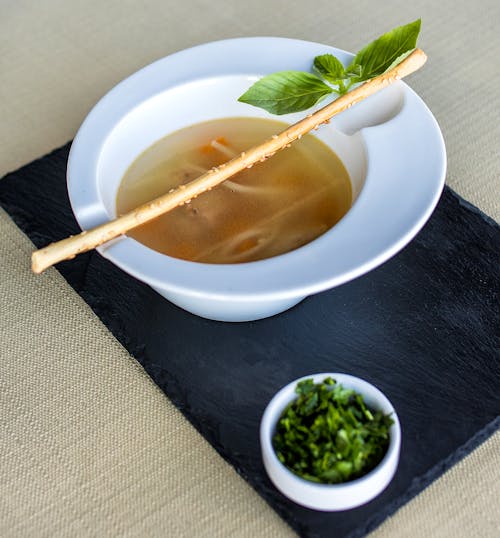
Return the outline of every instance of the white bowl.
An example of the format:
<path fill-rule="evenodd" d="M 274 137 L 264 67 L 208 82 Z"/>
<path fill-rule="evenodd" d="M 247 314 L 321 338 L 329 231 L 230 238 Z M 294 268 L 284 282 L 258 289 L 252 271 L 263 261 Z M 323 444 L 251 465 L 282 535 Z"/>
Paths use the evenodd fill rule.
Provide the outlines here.
<path fill-rule="evenodd" d="M 353 207 L 336 226 L 314 241 L 294 251 L 262 261 L 233 265 L 217 265 L 188 262 L 163 255 L 128 237 L 117 239 L 99 248 L 102 255 L 130 274 L 149 285 L 173 303 L 193 313 L 215 320 L 242 321 L 267 317 L 291 307 L 307 296 L 342 284 L 363 274 L 384 262 L 408 243 L 426 222 L 437 202 L 443 187 L 446 164 L 444 143 L 436 121 L 421 99 L 401 81 L 345 112 L 317 132 L 316 136 L 332 147 L 343 161 L 351 177 L 354 199 Z M 353 55 L 325 45 L 283 38 L 242 38 L 210 43 L 176 53 L 147 66 L 113 88 L 91 111 L 75 137 L 68 161 L 68 191 L 74 214 L 82 229 L 87 229 L 114 218 L 116 193 L 124 172 L 143 150 L 170 132 L 201 121 L 232 116 L 275 117 L 260 109 L 238 102 L 237 98 L 261 75 L 285 69 L 309 70 L 314 56 L 331 51 L 346 63 Z M 306 113 L 282 116 L 283 121 L 294 122 Z"/>
<path fill-rule="evenodd" d="M 306 507 L 323 511 L 337 511 L 350 509 L 367 503 L 383 491 L 391 481 L 398 466 L 401 442 L 401 429 L 398 417 L 391 403 L 381 391 L 366 381 L 350 375 L 338 373 L 320 373 L 295 380 L 280 390 L 269 403 L 263 415 L 260 427 L 260 439 L 262 455 L 265 468 L 274 485 L 286 496 L 295 502 Z M 297 397 L 295 390 L 297 383 L 305 379 L 313 379 L 314 383 L 319 383 L 327 377 L 331 377 L 347 388 L 351 388 L 363 395 L 365 402 L 370 408 L 383 411 L 384 414 L 390 414 L 394 422 L 390 428 L 390 440 L 388 449 L 384 457 L 377 467 L 361 478 L 340 484 L 319 484 L 300 478 L 284 466 L 279 460 L 272 445 L 272 440 L 278 420 L 287 405 Z"/>

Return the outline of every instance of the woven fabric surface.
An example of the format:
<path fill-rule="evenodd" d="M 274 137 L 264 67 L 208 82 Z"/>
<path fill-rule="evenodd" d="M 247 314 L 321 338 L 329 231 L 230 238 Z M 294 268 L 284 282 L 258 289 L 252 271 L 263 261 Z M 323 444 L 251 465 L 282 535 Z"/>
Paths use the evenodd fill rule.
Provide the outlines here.
<path fill-rule="evenodd" d="M 239 476 L 223 461 L 181 415 L 54 269 L 37 278 L 29 273 L 28 259 L 32 245 L 0 210 L 0 296 L 3 304 L 0 319 L 0 536 L 286 536 L 292 532 Z M 59 0 L 19 1 L 0 5 L 0 67 L 1 77 L 0 176 L 70 140 L 92 105 L 118 81 L 144 65 L 177 50 L 206 41 L 246 35 L 276 35 L 319 41 L 352 51 L 391 27 L 422 16 L 423 28 L 420 44 L 429 55 L 429 63 L 409 81 L 435 114 L 444 133 L 448 153 L 448 184 L 495 219 L 500 218 L 498 146 L 500 131 L 498 123 L 500 71 L 494 68 L 500 49 L 495 23 L 500 19 L 499 2 L 414 1 L 411 6 L 398 2 L 286 2 L 282 0 L 226 3 L 208 0 L 135 2 L 124 0 L 63 2 Z M 500 434 L 495 435 L 375 531 L 375 536 L 497 536 L 500 530 L 499 497 Z"/>
<path fill-rule="evenodd" d="M 186 421 L 145 373 L 112 336 L 82 299 L 71 289 L 55 270 L 38 279 L 32 276 L 26 263 L 32 245 L 17 229 L 4 212 L 0 209 L 0 296 L 2 300 L 1 333 L 0 420 L 0 536 L 161 536 L 165 535 L 192 536 L 275 536 L 287 535 L 288 529 L 261 499 Z"/>

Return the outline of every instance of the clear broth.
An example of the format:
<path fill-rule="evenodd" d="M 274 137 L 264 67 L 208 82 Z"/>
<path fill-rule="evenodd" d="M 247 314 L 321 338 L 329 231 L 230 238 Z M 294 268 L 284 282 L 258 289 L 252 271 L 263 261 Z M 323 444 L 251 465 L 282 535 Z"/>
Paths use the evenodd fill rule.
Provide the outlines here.
<path fill-rule="evenodd" d="M 352 199 L 351 183 L 347 172 L 340 159 L 330 148 L 313 136 L 307 135 L 265 162 L 239 173 L 210 191 L 150 222 L 130 231 L 128 235 L 157 251 L 176 258 L 205 263 L 222 264 L 249 262 L 267 258 L 291 251 L 313 240 L 335 225 L 350 208 Z M 179 185 L 193 180 L 207 170 L 224 162 L 285 128 L 285 124 L 272 120 L 253 118 L 226 118 L 201 123 L 179 130 L 158 141 L 142 153 L 132 164 L 124 175 L 117 194 L 117 214 L 123 214 Z"/>

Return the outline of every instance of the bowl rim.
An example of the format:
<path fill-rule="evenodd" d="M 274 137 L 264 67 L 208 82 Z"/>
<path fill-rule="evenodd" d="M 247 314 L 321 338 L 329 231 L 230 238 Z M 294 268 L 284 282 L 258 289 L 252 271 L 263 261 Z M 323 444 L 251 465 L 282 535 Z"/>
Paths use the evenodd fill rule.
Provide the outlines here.
<path fill-rule="evenodd" d="M 239 264 L 213 265 L 176 259 L 159 253 L 128 237 L 121 238 L 99 248 L 99 252 L 125 271 L 153 286 L 189 296 L 239 301 L 284 300 L 319 292 L 356 278 L 386 261 L 407 244 L 426 222 L 436 205 L 444 185 L 446 156 L 443 138 L 435 119 L 421 99 L 404 82 L 398 82 L 404 92 L 404 112 L 382 125 L 361 129 L 369 163 L 365 185 L 353 206 L 338 224 L 317 239 L 293 251 L 269 259 Z M 140 104 L 179 85 L 209 78 L 243 74 L 251 81 L 257 76 L 282 69 L 285 55 L 288 59 L 309 57 L 309 62 L 319 52 L 331 52 L 347 62 L 352 55 L 340 49 L 313 42 L 277 37 L 251 37 L 222 40 L 200 45 L 169 55 L 138 71 L 110 90 L 91 111 L 78 131 L 71 148 L 68 163 L 68 188 L 71 205 L 78 222 L 85 229 L 87 203 L 82 202 L 81 191 L 90 192 L 95 186 L 87 178 L 95 173 L 103 142 L 124 116 Z M 426 176 L 432 178 L 418 192 L 417 201 L 410 202 L 412 214 L 401 216 L 402 227 L 394 234 L 395 228 L 387 223 L 383 229 L 384 243 L 374 247 L 359 229 L 366 223 L 366 209 L 375 197 L 384 205 L 376 178 L 382 174 L 410 174 L 418 188 L 418 175 L 407 163 L 416 139 L 419 152 L 411 161 L 421 167 L 425 156 L 428 160 Z M 417 133 L 409 137 L 402 136 L 409 121 L 418 116 Z M 389 144 L 384 147 L 385 160 L 381 154 L 381 138 L 389 138 Z M 384 164 L 396 154 L 397 166 Z M 343 259 L 334 256 L 331 252 L 343 252 Z M 380 228 L 380 223 L 375 219 L 373 224 Z M 96 202 L 101 199 L 96 191 Z"/>
<path fill-rule="evenodd" d="M 401 426 L 396 410 L 385 394 L 374 385 L 359 377 L 343 373 L 322 372 L 303 376 L 292 381 L 280 389 L 271 399 L 265 409 L 261 419 L 259 433 L 261 449 L 266 471 L 277 488 L 284 494 L 300 504 L 316 509 L 325 510 L 325 504 L 331 503 L 330 510 L 353 508 L 367 502 L 383 491 L 393 478 L 398 464 L 401 444 Z M 295 474 L 279 460 L 272 444 L 272 437 L 278 420 L 286 406 L 296 398 L 295 388 L 300 381 L 312 378 L 315 384 L 321 382 L 330 376 L 343 386 L 354 389 L 365 397 L 368 391 L 372 406 L 376 402 L 375 407 L 383 410 L 385 414 L 390 413 L 393 423 L 390 428 L 390 436 L 389 445 L 384 456 L 377 466 L 359 478 L 338 484 L 328 484 L 309 481 Z M 347 493 L 355 497 L 353 502 L 341 498 Z"/>

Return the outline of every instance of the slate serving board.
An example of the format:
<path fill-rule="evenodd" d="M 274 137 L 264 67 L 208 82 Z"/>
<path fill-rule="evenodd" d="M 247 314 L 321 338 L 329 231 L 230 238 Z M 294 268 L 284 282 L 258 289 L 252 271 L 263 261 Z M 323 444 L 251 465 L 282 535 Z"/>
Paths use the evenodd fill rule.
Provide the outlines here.
<path fill-rule="evenodd" d="M 58 265 L 58 270 L 191 422 L 281 516 L 302 536 L 362 536 L 371 530 L 500 427 L 500 363 L 498 351 L 498 306 L 500 237 L 495 223 L 446 187 L 436 211 L 420 234 L 399 254 L 379 268 L 350 283 L 309 298 L 286 313 L 265 320 L 236 324 L 209 321 L 186 313 L 93 252 Z M 261 460 L 257 433 L 263 409 L 277 390 L 294 378 L 323 371 L 352 373 L 378 386 L 394 403 L 402 424 L 403 438 L 400 465 L 393 481 L 383 494 L 363 507 L 339 513 L 323 513 L 300 507 L 282 496 L 267 479 Z M 69 144 L 9 175 L 0 181 L 0 202 L 37 247 L 79 232 L 67 198 L 65 176 Z"/>

